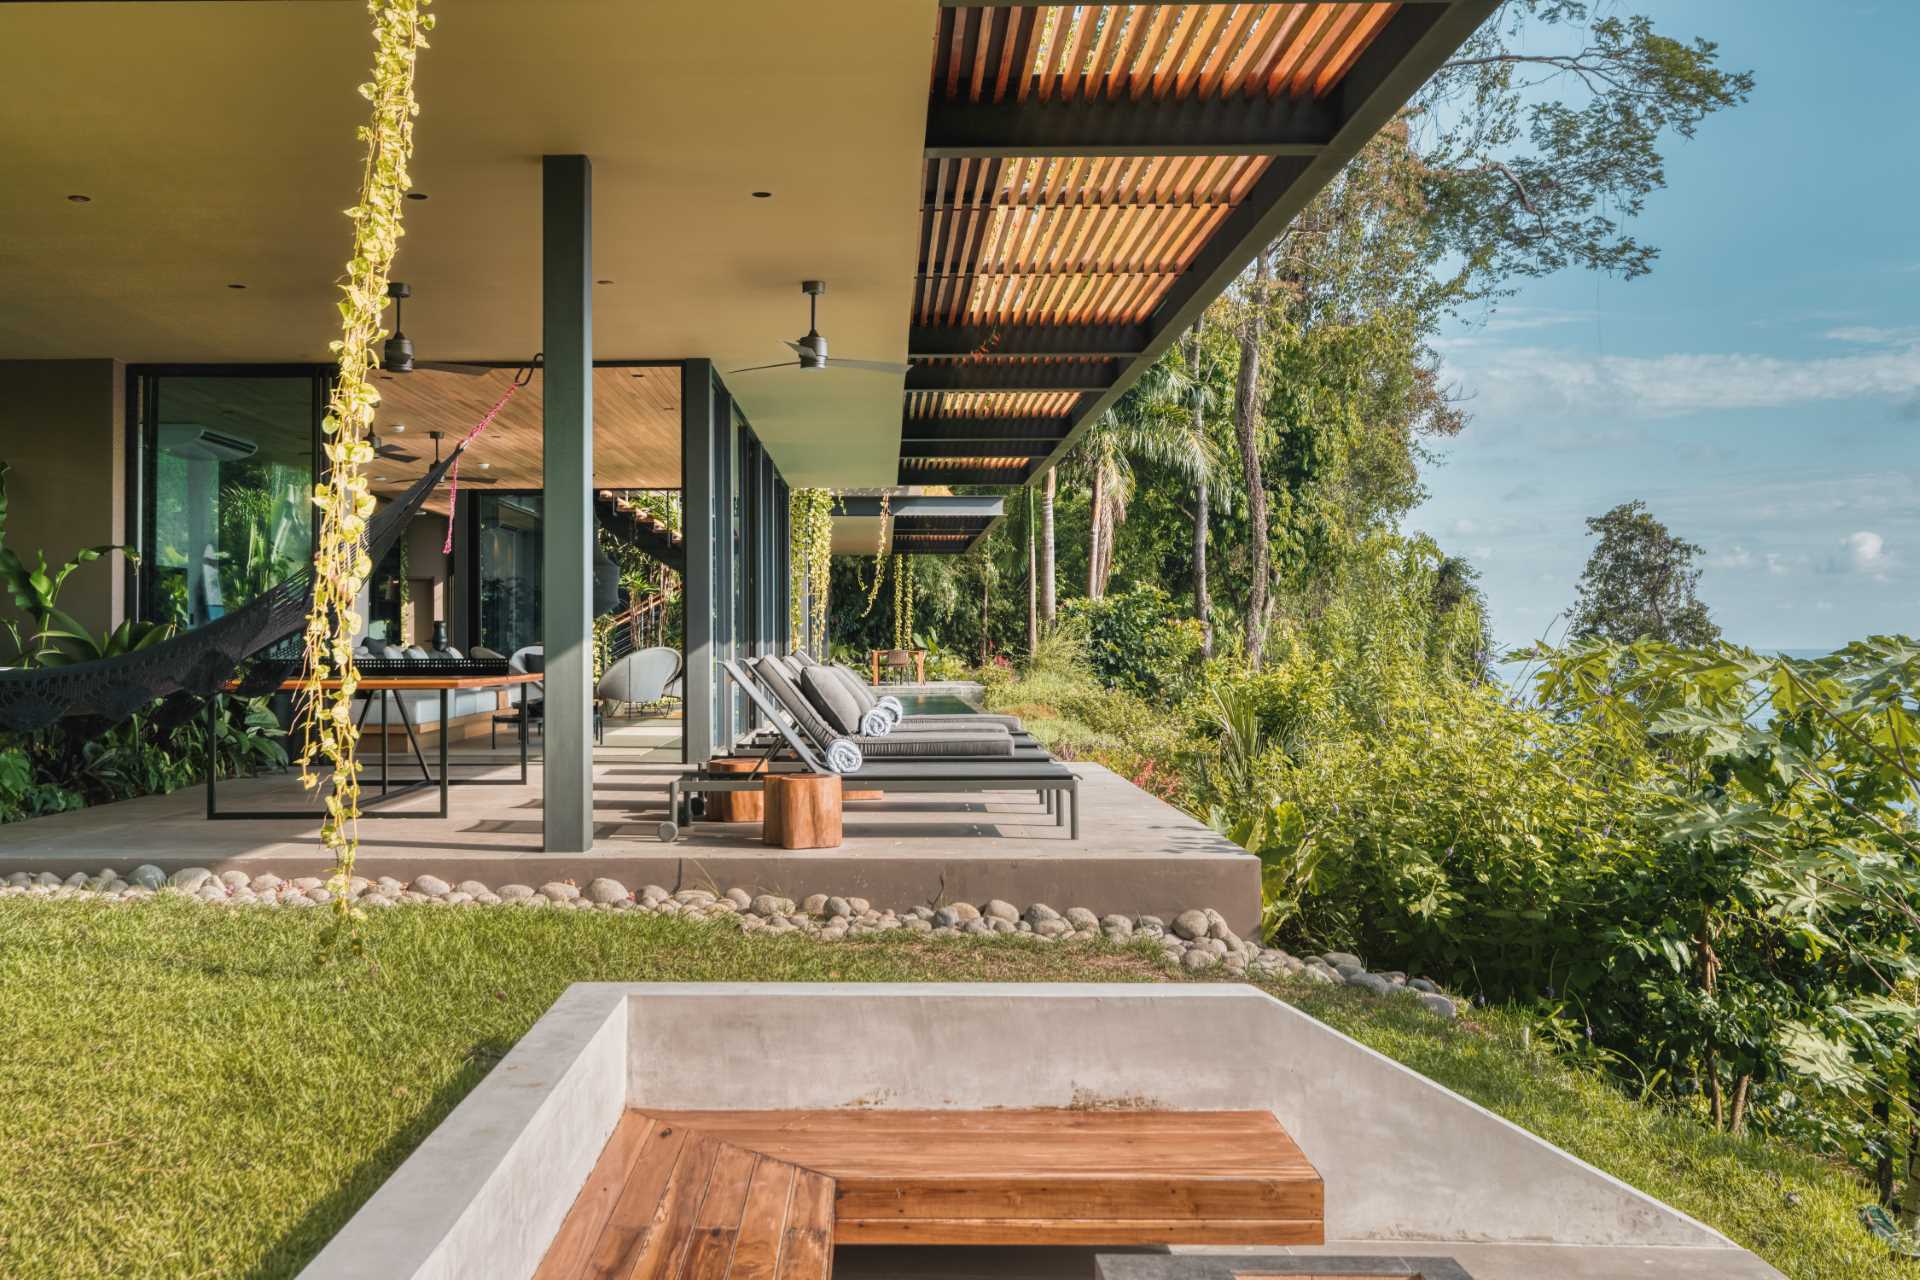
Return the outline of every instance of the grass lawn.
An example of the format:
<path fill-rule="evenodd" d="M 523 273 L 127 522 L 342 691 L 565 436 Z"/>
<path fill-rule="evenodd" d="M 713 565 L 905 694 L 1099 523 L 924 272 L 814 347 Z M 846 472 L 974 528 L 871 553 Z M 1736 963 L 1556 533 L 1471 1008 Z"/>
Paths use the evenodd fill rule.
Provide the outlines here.
<path fill-rule="evenodd" d="M 379 969 L 318 963 L 315 939 L 326 912 L 222 910 L 159 900 L 134 907 L 10 900 L 0 904 L 0 1276 L 287 1276 L 297 1271 L 566 986 L 576 980 L 908 981 L 1167 980 L 1148 950 L 888 936 L 833 944 L 758 936 L 672 918 L 543 911 L 405 909 L 376 913 L 368 924 Z M 1406 1002 L 1287 982 L 1270 989 L 1375 1048 L 1728 1233 L 1792 1276 L 1860 1280 L 1908 1275 L 1854 1225 L 1864 1188 L 1841 1170 L 1774 1144 L 1714 1136 L 1683 1120 L 1633 1104 L 1601 1081 L 1522 1048 L 1519 1019 L 1495 1013 L 1445 1025 Z"/>

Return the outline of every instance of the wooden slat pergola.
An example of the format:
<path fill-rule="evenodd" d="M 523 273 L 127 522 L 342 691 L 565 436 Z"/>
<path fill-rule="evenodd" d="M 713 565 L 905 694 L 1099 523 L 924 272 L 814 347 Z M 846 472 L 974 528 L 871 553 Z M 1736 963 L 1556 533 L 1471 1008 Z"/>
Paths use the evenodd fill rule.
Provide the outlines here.
<path fill-rule="evenodd" d="M 898 481 L 903 484 L 1024 484 L 1043 474 L 1167 347 L 1497 6 L 1497 0 L 1305 0 L 1299 3 L 1061 4 L 944 0 L 932 56 L 919 249 Z"/>

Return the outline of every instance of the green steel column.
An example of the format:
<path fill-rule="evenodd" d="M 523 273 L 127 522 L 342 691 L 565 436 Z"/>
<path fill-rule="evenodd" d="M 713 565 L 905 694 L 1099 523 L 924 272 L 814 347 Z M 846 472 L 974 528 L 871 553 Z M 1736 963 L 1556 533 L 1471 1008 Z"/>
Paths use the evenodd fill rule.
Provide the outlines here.
<path fill-rule="evenodd" d="M 717 523 L 714 466 L 714 421 L 717 408 L 711 361 L 695 358 L 684 363 L 682 390 L 683 541 L 685 560 L 683 579 L 684 674 L 683 679 L 683 752 L 687 762 L 705 762 L 716 746 L 715 685 L 725 677 L 716 664 L 715 632 L 717 604 L 714 583 L 715 544 Z"/>
<path fill-rule="evenodd" d="M 586 852 L 593 844 L 591 702 L 593 671 L 591 600 L 592 364 L 591 164 L 585 155 L 550 155 L 543 158 L 543 522 L 542 638 L 545 654 L 544 849 L 549 852 Z"/>

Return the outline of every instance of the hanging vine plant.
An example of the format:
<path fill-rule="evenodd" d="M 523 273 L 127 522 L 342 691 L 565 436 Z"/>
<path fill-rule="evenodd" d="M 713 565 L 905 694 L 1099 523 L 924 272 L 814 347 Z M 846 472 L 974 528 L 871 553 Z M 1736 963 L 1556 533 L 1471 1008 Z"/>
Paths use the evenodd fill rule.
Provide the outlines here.
<path fill-rule="evenodd" d="M 831 564 L 831 542 L 834 495 L 830 489 L 793 489 L 789 501 L 790 555 L 790 646 L 823 657 L 826 648 Z"/>
<path fill-rule="evenodd" d="M 868 586 L 865 606 L 860 615 L 863 619 L 871 614 L 886 578 L 887 557 L 883 554 L 888 544 L 891 519 L 889 495 L 882 493 L 880 500 L 880 519 L 874 555 L 875 566 L 873 580 Z"/>
<path fill-rule="evenodd" d="M 372 79 L 358 88 L 372 106 L 369 122 L 357 131 L 367 151 L 358 202 L 346 212 L 353 224 L 353 243 L 341 289 L 342 338 L 330 344 L 338 370 L 323 427 L 328 470 L 313 492 L 318 515 L 312 603 L 305 632 L 299 719 L 301 777 L 307 790 L 319 789 L 317 759 L 331 767 L 321 839 L 335 860 L 331 883 L 338 927 L 361 917 L 345 891 L 357 854 L 359 805 L 357 730 L 351 713 L 358 677 L 353 645 L 362 623 L 355 605 L 373 570 L 362 540 L 376 504 L 364 470 L 374 457 L 368 434 L 380 398 L 368 374 L 378 364 L 388 281 L 399 238 L 417 106 L 414 94 L 415 62 L 435 19 L 424 11 L 432 0 L 369 0 L 375 55 Z"/>
<path fill-rule="evenodd" d="M 398 569 L 397 598 L 399 611 L 398 640 L 402 647 L 411 646 L 417 642 L 413 627 L 410 570 L 410 561 L 407 538 L 403 535 L 398 546 Z"/>
<path fill-rule="evenodd" d="M 913 617 L 915 602 L 914 560 L 912 556 L 896 554 L 892 557 L 894 564 L 895 598 L 894 605 L 894 648 L 903 650 L 914 646 Z"/>

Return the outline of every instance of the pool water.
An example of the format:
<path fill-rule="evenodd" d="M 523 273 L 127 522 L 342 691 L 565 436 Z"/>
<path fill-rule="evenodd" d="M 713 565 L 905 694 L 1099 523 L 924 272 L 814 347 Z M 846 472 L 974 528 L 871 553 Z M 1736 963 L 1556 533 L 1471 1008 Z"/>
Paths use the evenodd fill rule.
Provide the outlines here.
<path fill-rule="evenodd" d="M 905 715 L 951 714 L 974 714 L 978 709 L 956 695 L 943 693 L 897 693 Z"/>

